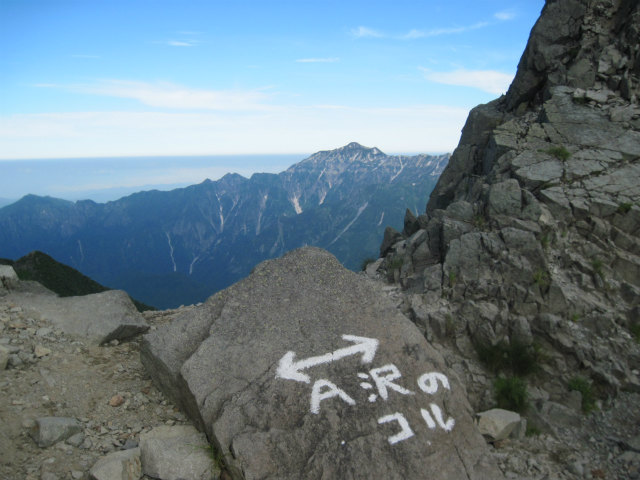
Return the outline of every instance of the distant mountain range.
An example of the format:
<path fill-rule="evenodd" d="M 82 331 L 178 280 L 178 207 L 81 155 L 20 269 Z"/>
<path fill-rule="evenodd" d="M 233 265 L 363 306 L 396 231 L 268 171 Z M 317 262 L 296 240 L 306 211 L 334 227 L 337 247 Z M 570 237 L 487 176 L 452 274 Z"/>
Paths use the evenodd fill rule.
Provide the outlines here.
<path fill-rule="evenodd" d="M 375 257 L 386 225 L 401 229 L 407 204 L 417 211 L 422 210 L 440 174 L 448 162 L 449 155 L 388 156 L 378 149 L 352 143 L 336 150 L 319 152 L 278 174 L 254 174 L 248 179 L 237 174 L 228 174 L 216 181 L 206 180 L 200 184 L 169 191 L 144 191 L 102 205 L 88 200 L 75 202 L 31 195 L 0 209 L 0 257 L 18 258 L 34 250 L 40 250 L 73 267 L 104 285 L 123 289 L 141 301 L 160 308 L 168 308 L 200 301 L 247 275 L 257 263 L 303 245 L 312 245 L 329 249 L 347 268 L 358 269 L 365 258 Z"/>

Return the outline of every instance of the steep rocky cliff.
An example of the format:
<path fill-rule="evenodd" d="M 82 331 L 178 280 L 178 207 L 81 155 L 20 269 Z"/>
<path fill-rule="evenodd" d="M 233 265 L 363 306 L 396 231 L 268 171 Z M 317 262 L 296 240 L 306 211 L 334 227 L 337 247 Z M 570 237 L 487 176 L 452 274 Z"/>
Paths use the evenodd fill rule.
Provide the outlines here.
<path fill-rule="evenodd" d="M 507 376 L 535 371 L 528 377 L 530 417 L 539 429 L 556 433 L 565 423 L 581 423 L 570 419 L 576 395 L 569 393 L 578 381 L 583 381 L 582 406 L 587 395 L 594 394 L 605 411 L 625 392 L 639 392 L 640 262 L 640 4 L 634 0 L 603 1 L 565 0 L 547 2 L 534 28 L 508 94 L 488 104 L 479 106 L 470 113 L 459 144 L 428 202 L 426 213 L 416 218 L 408 213 L 402 233 L 387 229 L 381 251 L 380 271 L 402 287 L 404 308 L 429 339 L 445 344 L 448 361 L 464 377 L 475 408 L 490 406 L 494 400 L 491 384 L 497 372 Z M 517 358 L 525 358 L 526 368 L 520 368 Z"/>

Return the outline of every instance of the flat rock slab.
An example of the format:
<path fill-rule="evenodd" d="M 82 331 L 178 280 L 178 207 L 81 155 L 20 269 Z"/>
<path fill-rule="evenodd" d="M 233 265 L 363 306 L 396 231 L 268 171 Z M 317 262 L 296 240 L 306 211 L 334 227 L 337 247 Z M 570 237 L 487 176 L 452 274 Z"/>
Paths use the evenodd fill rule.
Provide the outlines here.
<path fill-rule="evenodd" d="M 89 339 L 92 343 L 102 344 L 115 339 L 123 340 L 147 331 L 149 327 L 142 316 L 136 309 L 131 300 L 125 292 L 117 290 L 111 290 L 102 293 L 62 298 L 48 292 L 15 291 L 9 294 L 9 300 L 18 305 L 29 315 L 48 321 L 66 333 L 83 337 Z"/>
<path fill-rule="evenodd" d="M 141 358 L 155 382 L 205 430 L 234 479 L 324 479 L 328 478 L 445 479 L 503 479 L 502 475 L 486 456 L 486 444 L 474 425 L 465 393 L 456 376 L 445 368 L 443 360 L 408 319 L 400 314 L 376 282 L 344 269 L 330 253 L 316 248 L 303 248 L 257 266 L 251 275 L 170 324 L 144 337 Z"/>

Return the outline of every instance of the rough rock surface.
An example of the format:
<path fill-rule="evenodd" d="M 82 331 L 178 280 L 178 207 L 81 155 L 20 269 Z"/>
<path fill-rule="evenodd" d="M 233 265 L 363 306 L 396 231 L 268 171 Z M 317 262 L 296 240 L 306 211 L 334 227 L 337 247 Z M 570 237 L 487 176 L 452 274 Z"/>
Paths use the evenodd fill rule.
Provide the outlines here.
<path fill-rule="evenodd" d="M 562 443 L 571 443 L 566 430 L 586 428 L 584 410 L 619 408 L 622 412 L 627 401 L 631 411 L 640 391 L 640 104 L 640 3 L 634 0 L 596 1 L 547 1 L 520 62 L 516 78 L 505 96 L 471 111 L 458 146 L 428 202 L 426 213 L 404 226 L 403 237 L 390 246 L 390 235 L 384 244 L 386 254 L 379 268 L 380 276 L 401 286 L 400 305 L 464 380 L 474 410 L 479 411 L 496 406 L 493 383 L 498 373 L 509 376 L 524 375 L 529 395 L 526 414 L 533 432 L 540 431 Z M 608 475 L 637 478 L 637 462 L 620 469 L 594 449 L 597 441 L 584 443 L 580 469 L 572 459 L 566 475 Z M 584 465 L 598 463 L 606 466 L 592 474 Z M 639 434 L 636 424 L 628 434 Z"/>
<path fill-rule="evenodd" d="M 102 344 L 114 340 L 124 340 L 146 332 L 149 328 L 141 315 L 137 310 L 129 297 L 124 291 L 114 290 L 82 296 L 67 297 L 61 298 L 34 282 L 17 282 L 5 289 L 7 300 L 23 308 L 29 315 L 51 323 L 55 327 L 69 334 L 83 337 L 97 344 Z"/>
<path fill-rule="evenodd" d="M 513 431 L 520 425 L 521 419 L 519 414 L 507 410 L 495 408 L 484 412 L 477 413 L 478 423 L 478 428 L 481 434 L 487 436 L 492 441 L 499 441 L 509 437 Z"/>
<path fill-rule="evenodd" d="M 91 480 L 137 480 L 141 478 L 142 474 L 142 470 L 140 458 L 140 448 L 127 449 L 129 450 L 113 452 L 99 459 L 90 470 L 90 476 Z"/>
<path fill-rule="evenodd" d="M 324 478 L 503 478 L 486 454 L 486 446 L 471 419 L 465 392 L 457 377 L 446 369 L 439 354 L 429 345 L 416 327 L 396 310 L 383 293 L 380 284 L 346 270 L 330 253 L 316 248 L 303 248 L 259 265 L 250 276 L 165 327 L 145 336 L 141 358 L 155 381 L 204 428 L 233 478 L 319 479 Z"/>

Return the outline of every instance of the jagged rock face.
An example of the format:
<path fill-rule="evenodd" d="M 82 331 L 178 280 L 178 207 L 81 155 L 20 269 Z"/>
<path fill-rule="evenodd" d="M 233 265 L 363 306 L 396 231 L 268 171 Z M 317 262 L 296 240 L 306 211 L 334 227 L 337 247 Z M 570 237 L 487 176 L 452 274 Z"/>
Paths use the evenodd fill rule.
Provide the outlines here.
<path fill-rule="evenodd" d="M 619 90 L 622 97 L 627 100 L 638 94 L 640 86 L 640 12 L 637 0 L 607 0 L 601 1 L 571 0 L 548 0 L 540 18 L 532 30 L 531 38 L 518 66 L 518 72 L 507 94 L 506 102 L 508 110 L 525 109 L 529 105 L 540 104 L 553 86 L 564 85 L 576 88 L 588 89 L 603 81 L 610 90 Z"/>
<path fill-rule="evenodd" d="M 429 337 L 442 332 L 446 317 L 455 320 L 456 346 L 467 355 L 474 355 L 472 343 L 488 346 L 504 341 L 525 345 L 540 344 L 554 360 L 544 366 L 553 377 L 548 388 L 557 399 L 566 393 L 566 377 L 580 373 L 594 380 L 601 391 L 639 390 L 640 349 L 628 332 L 639 321 L 640 279 L 640 108 L 638 104 L 638 32 L 640 5 L 637 1 L 595 2 L 572 0 L 547 3 L 531 37 L 508 95 L 474 109 L 469 116 L 459 144 L 427 204 L 427 214 L 417 218 L 421 229 L 392 246 L 384 264 L 402 266 L 396 275 L 408 294 L 407 309 Z"/>
<path fill-rule="evenodd" d="M 486 456 L 486 447 L 471 418 L 465 392 L 455 375 L 444 367 L 441 357 L 407 318 L 401 315 L 377 283 L 345 269 L 327 252 L 309 246 L 258 266 L 251 275 L 168 325 L 144 337 L 140 358 L 154 380 L 206 432 L 233 478 L 262 479 L 380 478 L 485 479 L 504 478 Z"/>

